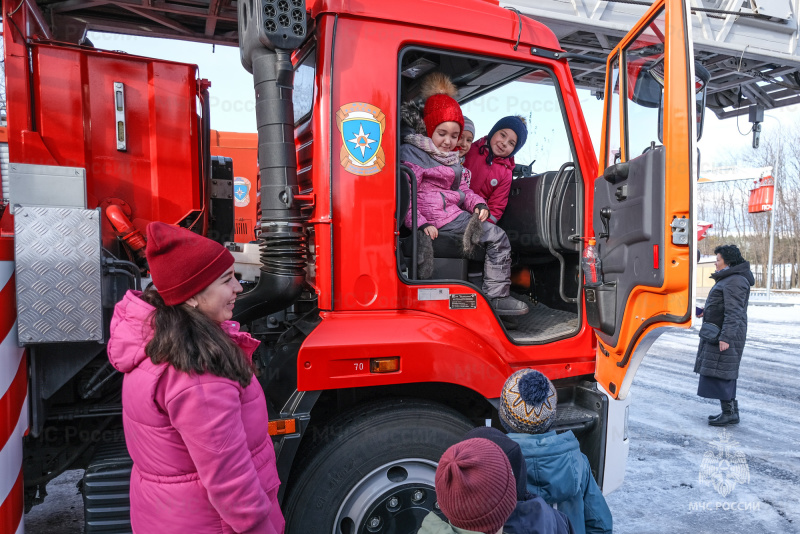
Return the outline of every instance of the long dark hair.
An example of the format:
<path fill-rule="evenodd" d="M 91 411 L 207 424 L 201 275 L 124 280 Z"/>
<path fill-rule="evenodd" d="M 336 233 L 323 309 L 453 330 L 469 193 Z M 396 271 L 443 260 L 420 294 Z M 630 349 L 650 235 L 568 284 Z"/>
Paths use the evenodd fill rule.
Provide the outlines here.
<path fill-rule="evenodd" d="M 250 383 L 254 368 L 252 362 L 224 331 L 220 326 L 201 312 L 185 303 L 172 306 L 167 306 L 155 288 L 148 287 L 142 295 L 142 299 L 156 308 L 152 318 L 154 336 L 145 347 L 145 354 L 156 364 L 167 362 L 179 371 L 201 374 L 208 373 L 236 381 L 243 387 L 247 387 Z"/>

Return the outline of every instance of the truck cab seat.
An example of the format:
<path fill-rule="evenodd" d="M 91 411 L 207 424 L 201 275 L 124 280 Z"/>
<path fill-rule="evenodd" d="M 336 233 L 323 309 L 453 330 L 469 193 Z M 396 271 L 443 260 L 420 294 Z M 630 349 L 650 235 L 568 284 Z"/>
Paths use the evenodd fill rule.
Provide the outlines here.
<path fill-rule="evenodd" d="M 465 258 L 462 251 L 462 235 L 446 232 L 439 232 L 438 237 L 433 240 L 434 262 L 434 271 L 431 279 L 455 279 L 469 281 L 469 272 L 482 272 L 485 255 L 485 249 L 480 246 L 476 247 L 474 257 Z M 401 247 L 406 265 L 411 265 L 412 243 L 410 232 L 406 229 L 410 235 L 401 239 Z"/>
<path fill-rule="evenodd" d="M 571 168 L 565 172 L 556 184 L 557 172 L 552 171 L 513 179 L 507 205 L 503 216 L 497 224 L 507 232 L 513 251 L 523 257 L 534 257 L 538 255 L 549 255 L 549 243 L 556 250 L 562 252 L 577 252 L 580 248 L 580 243 L 571 240 L 571 236 L 579 233 L 579 222 L 577 218 L 577 177 Z"/>

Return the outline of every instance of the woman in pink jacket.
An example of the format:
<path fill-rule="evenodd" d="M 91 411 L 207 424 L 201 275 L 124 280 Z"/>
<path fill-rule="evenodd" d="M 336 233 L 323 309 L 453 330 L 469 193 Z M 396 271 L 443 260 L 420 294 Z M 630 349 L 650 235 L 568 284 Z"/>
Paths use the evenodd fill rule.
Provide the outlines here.
<path fill-rule="evenodd" d="M 250 533 L 255 534 L 282 534 L 285 523 L 277 501 L 279 483 L 272 440 L 268 434 L 268 416 L 264 394 L 253 374 L 252 355 L 259 343 L 248 334 L 239 332 L 239 325 L 231 320 L 234 301 L 242 288 L 234 276 L 232 255 L 222 245 L 183 229 L 157 222 L 148 225 L 146 254 L 155 286 L 142 293 L 130 291 L 115 308 L 107 352 L 112 365 L 125 374 L 123 382 L 123 421 L 127 446 L 134 463 L 131 478 L 131 524 L 135 534 L 175 533 L 208 534 Z"/>

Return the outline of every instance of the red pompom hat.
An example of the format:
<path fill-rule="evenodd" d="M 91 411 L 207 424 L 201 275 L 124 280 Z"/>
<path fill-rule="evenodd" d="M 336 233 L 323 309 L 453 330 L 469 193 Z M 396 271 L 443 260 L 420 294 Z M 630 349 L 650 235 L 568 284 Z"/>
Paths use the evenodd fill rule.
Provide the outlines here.
<path fill-rule="evenodd" d="M 461 133 L 464 129 L 464 119 L 460 106 L 456 100 L 446 94 L 433 94 L 426 100 L 424 110 L 424 120 L 428 137 L 431 137 L 437 126 L 445 122 L 455 122 L 459 124 Z"/>
<path fill-rule="evenodd" d="M 437 501 L 441 510 L 453 526 L 463 529 L 483 533 L 494 534 L 502 527 L 517 505 L 516 479 L 507 457 L 498 445 L 484 438 L 474 438 L 457 443 L 446 450 L 439 462 L 435 477 L 435 485 Z"/>
<path fill-rule="evenodd" d="M 455 122 L 459 124 L 461 134 L 464 129 L 464 119 L 460 106 L 454 97 L 457 96 L 458 90 L 449 78 L 444 73 L 436 72 L 426 76 L 421 85 L 421 95 L 425 100 L 423 115 L 427 136 L 431 137 L 437 126 L 445 122 Z"/>
<path fill-rule="evenodd" d="M 146 228 L 147 243 L 146 254 L 153 282 L 166 305 L 172 306 L 182 303 L 202 291 L 229 269 L 234 262 L 232 254 L 221 244 L 182 228 L 159 222 L 152 222 Z"/>

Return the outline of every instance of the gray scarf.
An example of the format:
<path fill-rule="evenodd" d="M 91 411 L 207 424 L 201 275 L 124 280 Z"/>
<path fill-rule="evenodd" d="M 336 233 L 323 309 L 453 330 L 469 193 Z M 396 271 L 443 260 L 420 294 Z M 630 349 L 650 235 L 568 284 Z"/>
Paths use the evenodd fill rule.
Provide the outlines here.
<path fill-rule="evenodd" d="M 436 148 L 431 138 L 420 134 L 409 134 L 403 138 L 404 142 L 416 147 L 428 154 L 436 161 L 447 166 L 453 166 L 460 165 L 460 159 L 457 151 L 449 152 L 443 152 Z"/>

